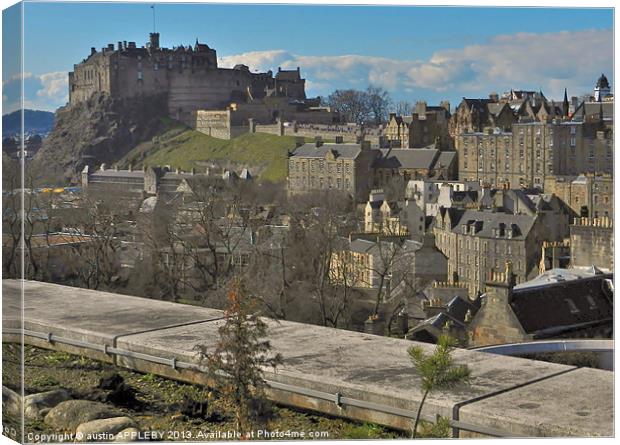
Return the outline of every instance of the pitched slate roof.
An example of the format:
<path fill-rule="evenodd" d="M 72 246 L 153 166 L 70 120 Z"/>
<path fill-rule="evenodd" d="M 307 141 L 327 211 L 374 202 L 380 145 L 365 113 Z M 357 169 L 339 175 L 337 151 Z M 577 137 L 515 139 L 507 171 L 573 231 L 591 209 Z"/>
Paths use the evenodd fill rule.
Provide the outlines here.
<path fill-rule="evenodd" d="M 98 177 L 108 177 L 139 178 L 143 178 L 145 173 L 141 170 L 131 170 L 133 171 L 125 170 L 121 170 L 107 169 L 105 170 L 97 170 L 89 175 L 89 180 L 94 179 Z"/>
<path fill-rule="evenodd" d="M 566 331 L 575 330 L 591 326 L 613 324 L 613 288 L 608 284 L 613 278 L 613 274 L 595 274 L 590 276 L 544 283 L 537 279 L 535 283 L 525 283 L 514 288 L 509 303 L 514 313 L 527 334 L 533 334 L 535 338 L 542 338 L 554 336 Z M 559 274 L 558 269 L 548 271 L 554 274 Z M 572 278 L 567 273 L 563 277 Z"/>
<path fill-rule="evenodd" d="M 456 152 L 450 151 L 441 151 L 439 156 L 436 161 L 435 164 L 438 169 L 441 165 L 441 167 L 445 167 L 449 166 L 455 161 L 456 157 Z"/>
<path fill-rule="evenodd" d="M 587 116 L 598 116 L 602 107 L 603 113 L 603 120 L 613 120 L 614 112 L 614 102 L 587 102 L 583 101 L 576 109 L 573 114 L 573 120 L 582 119 Z"/>
<path fill-rule="evenodd" d="M 536 217 L 527 215 L 516 215 L 498 212 L 471 210 L 465 210 L 457 224 L 453 226 L 452 231 L 456 233 L 462 233 L 461 224 L 477 223 L 477 227 L 476 236 L 483 238 L 498 238 L 494 233 L 494 229 L 498 228 L 503 224 L 504 229 L 513 229 L 513 234 L 511 239 L 521 240 L 526 239 L 536 220 Z"/>
<path fill-rule="evenodd" d="M 393 149 L 380 149 L 381 155 L 375 162 L 374 167 L 379 168 L 400 169 L 398 168 L 409 169 L 431 169 L 433 168 L 440 153 L 438 149 L 430 149 L 426 148 L 420 149 Z"/>
<path fill-rule="evenodd" d="M 325 143 L 318 147 L 313 143 L 307 143 L 296 148 L 292 153 L 290 157 L 319 158 L 325 158 L 328 152 L 332 150 L 336 157 L 336 158 L 355 159 L 358 157 L 362 150 L 360 144 L 345 144 Z"/>

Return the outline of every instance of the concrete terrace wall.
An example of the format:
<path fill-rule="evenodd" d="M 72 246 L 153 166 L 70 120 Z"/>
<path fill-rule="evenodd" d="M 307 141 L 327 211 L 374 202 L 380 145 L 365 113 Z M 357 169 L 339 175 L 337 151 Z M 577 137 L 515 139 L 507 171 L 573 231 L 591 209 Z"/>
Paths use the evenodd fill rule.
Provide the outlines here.
<path fill-rule="evenodd" d="M 20 326 L 26 330 L 25 341 L 36 346 L 81 354 L 143 372 L 150 372 L 182 381 L 205 383 L 205 375 L 196 369 L 186 369 L 176 365 L 176 361 L 197 364 L 195 345 L 202 344 L 211 350 L 218 341 L 218 327 L 224 322 L 222 311 L 122 295 L 30 281 L 24 283 L 24 301 L 20 300 L 20 280 L 3 280 L 3 342 L 20 341 Z M 422 395 L 419 379 L 413 370 L 406 350 L 415 343 L 430 351 L 432 345 L 292 322 L 267 320 L 270 340 L 275 350 L 283 356 L 283 365 L 265 374 L 270 383 L 269 397 L 278 403 L 409 430 Z M 430 393 L 422 413 L 427 419 L 439 415 L 477 426 L 502 430 L 506 436 L 613 436 L 613 373 L 465 350 L 455 350 L 456 362 L 468 364 L 472 371 L 471 385 L 457 387 L 450 391 Z M 83 342 L 94 344 L 99 349 L 85 348 Z M 160 357 L 159 362 L 146 359 L 147 355 Z M 105 352 L 108 347 L 115 348 L 113 353 Z M 24 319 L 19 318 L 23 309 Z"/>

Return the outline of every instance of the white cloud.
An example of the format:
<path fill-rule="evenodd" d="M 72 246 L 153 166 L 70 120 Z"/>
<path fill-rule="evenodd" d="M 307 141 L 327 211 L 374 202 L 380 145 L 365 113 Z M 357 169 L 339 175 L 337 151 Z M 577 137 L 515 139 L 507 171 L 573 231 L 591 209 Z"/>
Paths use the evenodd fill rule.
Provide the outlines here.
<path fill-rule="evenodd" d="M 271 50 L 267 51 L 257 51 L 222 57 L 218 60 L 218 66 L 225 68 L 231 68 L 238 64 L 243 64 L 248 66 L 253 71 L 255 70 L 266 71 L 293 57 L 291 54 L 284 50 Z"/>
<path fill-rule="evenodd" d="M 601 71 L 611 74 L 613 61 L 613 36 L 611 30 L 584 30 L 572 32 L 540 33 L 521 33 L 495 36 L 484 43 L 437 51 L 427 60 L 417 59 L 403 60 L 381 57 L 369 57 L 360 55 L 308 56 L 294 54 L 285 50 L 256 51 L 222 58 L 222 66 L 231 66 L 235 63 L 244 63 L 254 70 L 276 70 L 278 66 L 288 69 L 301 67 L 303 75 L 309 80 L 308 88 L 314 94 L 326 94 L 337 88 L 358 87 L 370 84 L 382 86 L 395 93 L 420 90 L 439 92 L 451 91 L 457 94 L 487 94 L 492 91 L 504 91 L 511 88 L 540 88 L 550 97 L 561 97 L 564 87 L 568 88 L 570 94 L 579 94 L 590 89 Z"/>
<path fill-rule="evenodd" d="M 36 92 L 38 97 L 46 99 L 59 100 L 65 102 L 68 100 L 68 74 L 65 72 L 51 72 L 38 76 L 42 84 L 42 88 Z"/>
<path fill-rule="evenodd" d="M 11 76 L 7 79 L 4 79 L 2 83 L 3 87 L 12 83 L 19 81 L 23 78 L 24 79 L 28 79 L 33 77 L 32 73 L 28 72 L 24 72 L 22 76 L 22 73 L 18 73 Z"/>
<path fill-rule="evenodd" d="M 23 105 L 26 108 L 53 111 L 62 106 L 68 101 L 68 74 L 65 72 L 51 72 L 38 75 L 27 72 L 22 75 L 18 74 L 14 75 L 3 81 L 2 87 L 3 91 L 2 104 L 3 102 L 3 113 L 14 111 L 22 107 L 22 77 L 24 90 Z"/>

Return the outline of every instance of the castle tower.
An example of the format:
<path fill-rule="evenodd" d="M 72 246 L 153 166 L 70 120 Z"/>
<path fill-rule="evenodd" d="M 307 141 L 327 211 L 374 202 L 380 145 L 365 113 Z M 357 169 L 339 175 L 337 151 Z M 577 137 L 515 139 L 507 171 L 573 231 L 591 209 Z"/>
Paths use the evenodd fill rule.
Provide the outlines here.
<path fill-rule="evenodd" d="M 604 74 L 601 74 L 600 78 L 597 81 L 594 91 L 594 95 L 595 101 L 600 102 L 608 95 L 610 94 L 611 90 L 608 80 Z"/>
<path fill-rule="evenodd" d="M 160 39 L 160 34 L 156 32 L 152 32 L 154 33 L 150 33 L 150 37 L 149 41 L 151 50 L 158 50 L 160 47 L 160 42 L 159 37 Z"/>

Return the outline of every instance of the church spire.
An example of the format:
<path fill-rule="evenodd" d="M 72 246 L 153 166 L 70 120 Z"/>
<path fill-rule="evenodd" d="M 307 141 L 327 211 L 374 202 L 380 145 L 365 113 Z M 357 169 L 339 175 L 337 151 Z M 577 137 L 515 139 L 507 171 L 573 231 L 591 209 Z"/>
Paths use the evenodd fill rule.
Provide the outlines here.
<path fill-rule="evenodd" d="M 567 90 L 566 87 L 564 92 L 563 107 L 562 109 L 563 113 L 563 117 L 568 117 L 569 113 L 569 103 L 567 94 Z"/>

